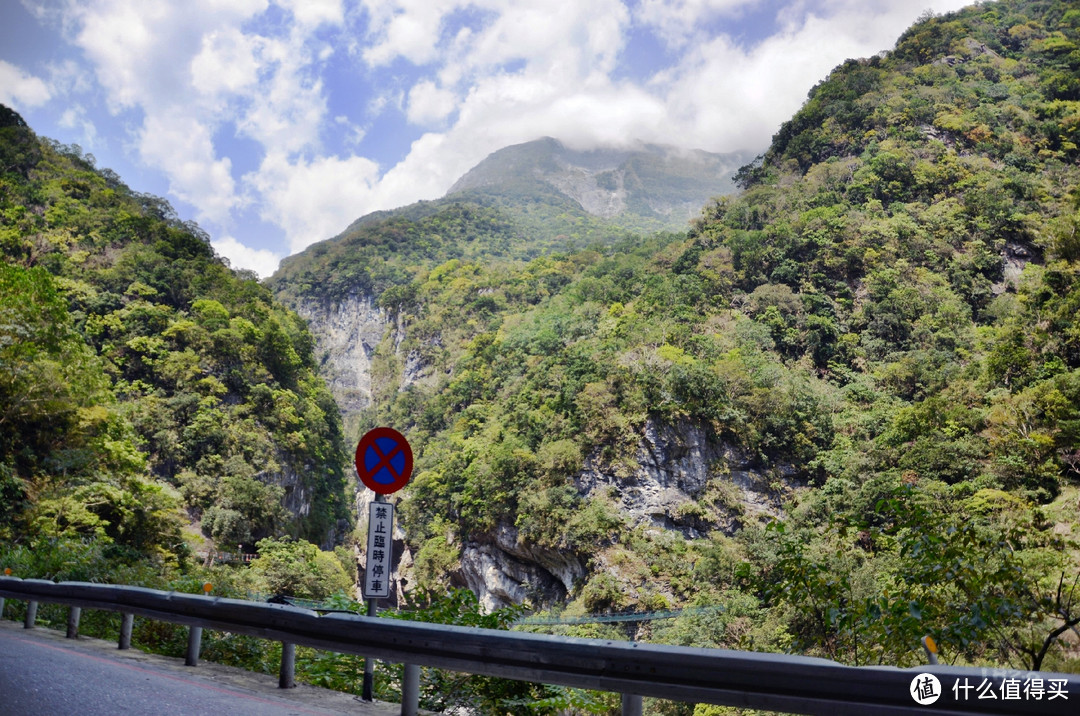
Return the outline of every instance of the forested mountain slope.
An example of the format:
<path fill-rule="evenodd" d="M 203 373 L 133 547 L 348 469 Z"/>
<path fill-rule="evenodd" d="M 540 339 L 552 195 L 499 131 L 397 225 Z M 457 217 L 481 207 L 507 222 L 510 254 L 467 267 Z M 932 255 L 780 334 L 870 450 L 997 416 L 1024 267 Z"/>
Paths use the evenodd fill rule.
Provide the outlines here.
<path fill-rule="evenodd" d="M 693 604 L 722 605 L 718 612 L 655 623 L 638 637 L 724 647 L 808 651 L 856 663 L 915 663 L 921 635 L 934 634 L 948 659 L 1076 669 L 1068 638 L 1077 623 L 1077 483 L 1080 455 L 1080 13 L 1072 3 L 1010 0 L 922 20 L 881 57 L 846 62 L 812 91 L 805 107 L 783 126 L 760 162 L 739 172 L 745 192 L 713 202 L 686 237 L 669 235 L 536 258 L 524 265 L 461 253 L 440 266 L 417 265 L 400 281 L 355 286 L 365 305 L 386 315 L 383 329 L 368 337 L 368 378 L 374 400 L 358 428 L 388 423 L 408 432 L 417 454 L 417 473 L 401 504 L 412 555 L 410 587 L 467 584 L 492 604 L 523 600 L 578 612 Z M 349 283 L 328 271 L 329 286 Z"/>
<path fill-rule="evenodd" d="M 359 412 L 373 404 L 372 361 L 378 344 L 390 330 L 398 347 L 408 334 L 403 325 L 391 325 L 392 307 L 415 294 L 416 279 L 423 273 L 454 259 L 494 266 L 517 266 L 539 256 L 591 246 L 609 246 L 638 230 L 687 229 L 690 205 L 697 211 L 708 196 L 735 189 L 731 178 L 741 156 L 681 151 L 649 144 L 635 149 L 570 150 L 554 139 L 548 138 L 498 150 L 461 178 L 442 199 L 360 217 L 341 234 L 286 259 L 267 283 L 277 296 L 311 322 L 323 375 L 328 381 L 352 432 Z M 440 352 L 454 349 L 439 338 L 421 350 L 410 340 L 403 382 L 430 379 L 435 365 L 454 361 Z"/>
<path fill-rule="evenodd" d="M 703 204 L 714 196 L 731 193 L 734 189 L 731 174 L 749 158 L 737 153 L 724 155 L 653 145 L 575 150 L 551 137 L 500 149 L 463 176 L 448 190 L 447 197 L 497 205 L 512 213 L 530 233 L 542 234 L 557 223 L 543 205 L 567 205 L 572 214 L 577 207 L 591 215 L 606 219 L 616 226 L 637 232 L 684 231 L 688 221 L 696 216 Z"/>
<path fill-rule="evenodd" d="M 290 301 L 308 298 L 337 300 L 356 292 L 380 294 L 389 286 L 407 283 L 417 266 L 431 266 L 453 259 L 525 260 L 557 250 L 570 250 L 596 244 L 609 244 L 633 231 L 683 231 L 707 198 L 734 190 L 731 177 L 743 156 L 683 151 L 648 144 L 636 149 L 570 150 L 555 139 L 547 138 L 498 150 L 462 177 L 441 200 L 420 202 L 397 210 L 376 212 L 359 218 L 339 235 L 284 260 L 281 267 L 268 282 L 275 292 Z"/>
<path fill-rule="evenodd" d="M 0 427 L 0 539 L 10 544 L 57 544 L 57 540 L 90 541 L 114 546 L 114 557 L 152 555 L 173 561 L 187 550 L 180 530 L 190 517 L 223 548 L 252 550 L 258 538 L 293 533 L 323 544 L 349 527 L 342 439 L 338 409 L 315 368 L 310 334 L 298 316 L 283 308 L 253 277 L 233 272 L 214 253 L 207 238 L 195 224 L 181 222 L 164 200 L 132 192 L 114 173 L 94 168 L 93 157 L 37 137 L 14 111 L 0 106 Z"/>

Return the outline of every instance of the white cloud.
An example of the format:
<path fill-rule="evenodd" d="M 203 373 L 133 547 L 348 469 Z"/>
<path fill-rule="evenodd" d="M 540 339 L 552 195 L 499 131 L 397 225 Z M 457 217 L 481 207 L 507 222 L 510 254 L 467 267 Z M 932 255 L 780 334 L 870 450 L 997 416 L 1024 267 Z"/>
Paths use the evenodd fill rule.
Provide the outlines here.
<path fill-rule="evenodd" d="M 374 68 L 387 65 L 400 58 L 418 66 L 440 61 L 440 78 L 445 86 L 455 83 L 472 72 L 497 69 L 505 63 L 522 60 L 531 65 L 561 71 L 568 68 L 575 74 L 583 68 L 582 61 L 594 69 L 610 70 L 623 41 L 622 32 L 629 23 L 629 11 L 620 0 L 598 0 L 588 3 L 571 0 L 549 0 L 542 4 L 512 0 L 362 0 L 369 17 L 369 44 L 362 52 L 363 59 Z M 479 22 L 455 27 L 452 22 L 465 10 L 475 10 L 483 19 Z"/>
<path fill-rule="evenodd" d="M 494 21 L 470 38 L 470 47 L 458 62 L 472 70 L 487 70 L 515 60 L 524 60 L 530 69 L 539 70 L 571 80 L 597 71 L 606 73 L 612 70 L 623 41 L 623 32 L 629 24 L 629 12 L 619 0 L 598 0 L 588 3 L 571 0 L 550 0 L 544 4 L 528 3 L 507 4 Z"/>
<path fill-rule="evenodd" d="M 456 108 L 456 97 L 452 92 L 438 87 L 431 80 L 424 80 L 413 86 L 409 92 L 407 117 L 410 122 L 417 125 L 428 125 L 438 123 L 445 119 Z"/>
<path fill-rule="evenodd" d="M 321 79 L 311 77 L 306 68 L 311 59 L 301 38 L 277 39 L 263 41 L 259 57 L 266 75 L 245 98 L 246 106 L 237 116 L 236 122 L 241 133 L 260 143 L 269 151 L 283 151 L 289 153 L 318 148 L 319 136 L 327 111 L 326 100 Z"/>
<path fill-rule="evenodd" d="M 282 257 L 267 249 L 254 249 L 245 245 L 232 236 L 225 236 L 220 239 L 212 241 L 212 245 L 216 252 L 227 259 L 234 268 L 242 268 L 254 271 L 259 277 L 264 278 L 268 277 L 276 271 Z"/>
<path fill-rule="evenodd" d="M 244 211 L 254 211 L 283 231 L 293 252 L 335 234 L 361 214 L 440 196 L 462 174 L 497 148 L 549 135 L 578 146 L 646 141 L 719 151 L 764 148 L 771 135 L 804 101 L 807 90 L 847 57 L 864 57 L 888 48 L 929 2 L 938 13 L 965 5 L 968 0 L 793 0 L 777 6 L 773 36 L 754 43 L 732 28 L 754 8 L 754 0 L 547 0 L 216 0 L 42 0 L 47 6 L 24 0 L 36 17 L 61 22 L 88 65 L 53 64 L 47 83 L 0 59 L 0 100 L 35 107 L 63 97 L 59 125 L 93 138 L 94 126 L 107 143 L 117 145 L 99 113 L 89 120 L 93 90 L 100 90 L 141 163 L 165 172 L 172 192 L 226 237 L 214 244 L 237 265 L 263 272 L 277 256 L 242 237 Z M 662 57 L 637 58 L 631 79 L 623 55 L 632 32 L 652 32 L 667 48 Z M 370 157 L 349 155 L 386 138 L 381 167 Z M 243 154 L 230 155 L 236 138 L 243 139 Z M 403 160 L 391 158 L 411 141 Z"/>
<path fill-rule="evenodd" d="M 37 107 L 46 103 L 51 97 L 51 92 L 47 84 L 42 80 L 5 61 L 0 60 L 0 103 L 8 105 L 17 110 Z"/>
<path fill-rule="evenodd" d="M 345 115 L 336 115 L 334 119 L 335 124 L 342 128 L 344 132 L 343 142 L 345 147 L 351 151 L 357 149 L 367 134 L 365 130 L 354 123 Z"/>
<path fill-rule="evenodd" d="M 801 6 L 782 11 L 779 20 L 784 29 L 750 49 L 741 48 L 723 34 L 684 53 L 678 66 L 656 78 L 655 86 L 664 92 L 665 104 L 669 109 L 668 119 L 678 130 L 676 134 L 687 144 L 714 151 L 764 148 L 779 125 L 801 107 L 809 90 L 845 59 L 867 57 L 892 47 L 897 37 L 924 10 L 923 2 L 867 2 L 851 0 L 831 0 L 822 7 L 827 13 L 803 15 Z M 944 10 L 965 6 L 964 0 L 944 0 L 937 3 Z"/>
<path fill-rule="evenodd" d="M 85 108 L 78 104 L 66 108 L 58 121 L 59 126 L 70 129 L 79 129 L 82 133 L 82 141 L 86 148 L 94 148 L 97 143 L 98 137 L 97 129 L 93 122 L 86 116 Z"/>
<path fill-rule="evenodd" d="M 191 39 L 180 37 L 177 31 L 183 22 L 183 18 L 174 18 L 167 4 L 143 3 L 138 0 L 117 0 L 110 2 L 104 1 L 85 6 L 72 5 L 73 20 L 78 26 L 75 43 L 82 48 L 95 66 L 98 80 L 105 88 L 110 106 L 115 111 L 135 106 L 147 95 L 155 95 L 163 89 L 175 91 L 178 81 L 176 56 L 185 52 L 180 41 Z"/>
<path fill-rule="evenodd" d="M 191 62 L 191 80 L 196 91 L 209 95 L 231 94 L 247 90 L 257 82 L 260 63 L 256 55 L 259 43 L 258 39 L 245 35 L 234 27 L 212 31 L 203 36 L 201 49 Z"/>
<path fill-rule="evenodd" d="M 208 127 L 177 110 L 176 112 L 157 112 L 147 116 L 140 133 L 138 146 L 140 154 L 147 162 L 164 170 L 170 181 L 170 191 L 178 197 L 197 207 L 199 221 L 208 219 L 222 226 L 229 226 L 232 211 L 241 205 L 231 173 L 231 161 L 228 157 L 217 159 Z"/>
<path fill-rule="evenodd" d="M 378 167 L 374 162 L 362 157 L 341 158 L 324 156 L 309 161 L 302 158 L 291 160 L 283 153 L 273 152 L 266 157 L 257 171 L 245 176 L 244 181 L 258 191 L 262 199 L 260 213 L 263 219 L 278 225 L 285 230 L 292 252 L 298 251 L 313 243 L 337 234 L 360 215 L 382 207 L 374 205 L 371 199 L 373 187 L 377 181 Z"/>
<path fill-rule="evenodd" d="M 341 24 L 344 20 L 344 8 L 341 0 L 275 0 L 276 3 L 289 9 L 298 23 L 307 28 L 314 28 L 324 24 Z"/>
<path fill-rule="evenodd" d="M 398 57 L 402 57 L 417 65 L 424 64 L 435 59 L 438 55 L 440 29 L 444 16 L 463 3 L 455 0 L 361 0 L 361 4 L 366 11 L 369 19 L 368 36 L 372 43 L 362 49 L 363 60 L 373 66 L 380 66 L 388 64 Z"/>
<path fill-rule="evenodd" d="M 93 78 L 84 68 L 71 59 L 49 64 L 47 68 L 49 73 L 49 85 L 55 97 L 76 94 L 85 94 L 90 92 L 94 89 Z"/>
<path fill-rule="evenodd" d="M 671 47 L 680 47 L 686 44 L 691 37 L 698 33 L 698 29 L 703 23 L 724 15 L 730 15 L 754 3 L 754 0 L 643 0 L 635 13 L 635 20 L 640 24 L 653 27 L 661 38 Z"/>

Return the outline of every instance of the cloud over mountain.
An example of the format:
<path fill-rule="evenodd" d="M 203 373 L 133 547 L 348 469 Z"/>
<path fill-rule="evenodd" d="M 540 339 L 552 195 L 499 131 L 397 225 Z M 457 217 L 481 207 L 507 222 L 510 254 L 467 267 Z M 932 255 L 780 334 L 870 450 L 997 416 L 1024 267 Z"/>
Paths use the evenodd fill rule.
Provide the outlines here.
<path fill-rule="evenodd" d="M 182 213 L 203 222 L 236 264 L 249 267 L 253 250 L 285 256 L 339 230 L 361 214 L 440 195 L 466 170 L 500 147 L 551 135 L 577 148 L 645 141 L 722 152 L 759 149 L 802 102 L 808 89 L 840 61 L 884 50 L 926 7 L 925 0 L 812 0 L 808 2 L 732 0 L 602 0 L 592 3 L 558 0 L 540 6 L 516 0 L 321 0 L 204 0 L 145 3 L 138 0 L 28 0 L 10 11 L 12 31 L 51 37 L 51 51 L 5 41 L 0 67 L 4 97 L 47 135 L 84 143 L 105 166 L 140 169 L 154 190 L 167 191 Z M 938 0 L 932 9 L 941 12 L 962 6 L 962 0 Z"/>

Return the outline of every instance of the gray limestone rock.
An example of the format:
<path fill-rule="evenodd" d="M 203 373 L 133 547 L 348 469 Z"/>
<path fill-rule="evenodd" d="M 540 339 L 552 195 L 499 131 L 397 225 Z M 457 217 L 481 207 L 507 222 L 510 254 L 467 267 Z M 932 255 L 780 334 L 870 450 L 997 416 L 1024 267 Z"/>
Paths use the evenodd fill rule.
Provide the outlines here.
<path fill-rule="evenodd" d="M 372 400 L 371 357 L 391 325 L 391 320 L 385 311 L 377 306 L 371 295 L 353 295 L 342 301 L 333 303 L 317 300 L 303 299 L 294 304 L 295 311 L 309 322 L 316 345 L 316 356 L 320 356 L 320 370 L 343 413 L 354 413 L 369 406 Z"/>

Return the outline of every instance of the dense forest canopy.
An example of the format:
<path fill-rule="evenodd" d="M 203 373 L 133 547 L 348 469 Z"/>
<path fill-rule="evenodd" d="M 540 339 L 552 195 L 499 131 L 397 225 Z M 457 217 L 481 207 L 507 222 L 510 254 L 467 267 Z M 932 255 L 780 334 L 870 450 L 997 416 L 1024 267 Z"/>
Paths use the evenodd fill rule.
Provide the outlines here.
<path fill-rule="evenodd" d="M 334 269 L 346 243 L 329 243 L 295 260 L 309 275 L 374 295 L 404 331 L 403 343 L 384 341 L 374 356 L 376 397 L 363 425 L 392 424 L 406 429 L 417 448 L 417 473 L 403 503 L 404 523 L 416 553 L 415 580 L 427 588 L 461 579 L 464 552 L 515 534 L 518 547 L 578 556 L 588 571 L 565 595 L 573 612 L 697 603 L 727 605 L 723 617 L 656 628 L 652 638 L 731 647 L 802 650 L 860 663 L 913 663 L 922 634 L 933 633 L 951 659 L 1076 668 L 1059 638 L 1077 623 L 1076 499 L 1080 462 L 1080 148 L 1080 11 L 1069 3 L 1011 0 L 921 19 L 887 54 L 843 64 L 817 86 L 760 159 L 738 173 L 744 192 L 712 202 L 685 237 L 611 238 L 581 250 L 538 257 L 427 254 L 389 283 L 350 279 Z M 641 475 L 645 436 L 667 425 L 682 431 L 704 430 L 723 458 L 694 498 L 644 520 L 623 510 L 626 492 Z M 745 463 L 770 486 L 774 521 L 749 506 L 725 475 Z M 436 384 L 402 381 L 407 354 L 435 365 Z M 287 269 L 280 285 L 290 297 L 305 293 Z M 368 276 L 386 258 L 348 264 Z M 598 475 L 609 481 L 607 492 L 586 487 Z M 379 253 L 382 239 L 371 239 L 361 251 Z"/>
<path fill-rule="evenodd" d="M 182 222 L 164 200 L 134 192 L 78 149 L 39 139 L 10 108 L 0 110 L 0 374 L 0 539 L 20 543 L 43 539 L 97 540 L 133 555 L 154 555 L 168 562 L 184 557 L 194 536 L 180 531 L 193 518 L 206 536 L 228 549 L 253 548 L 258 539 L 292 533 L 322 543 L 348 524 L 343 448 L 337 407 L 315 370 L 310 333 L 300 319 L 284 308 L 250 275 L 233 271 L 214 254 L 207 237 L 194 223 Z"/>

